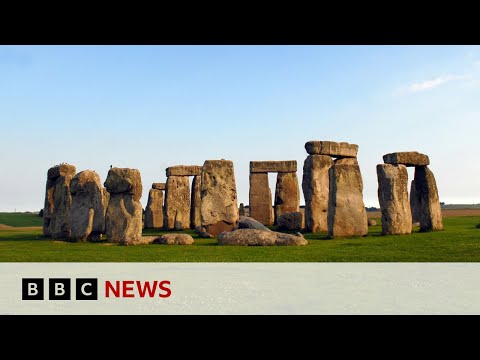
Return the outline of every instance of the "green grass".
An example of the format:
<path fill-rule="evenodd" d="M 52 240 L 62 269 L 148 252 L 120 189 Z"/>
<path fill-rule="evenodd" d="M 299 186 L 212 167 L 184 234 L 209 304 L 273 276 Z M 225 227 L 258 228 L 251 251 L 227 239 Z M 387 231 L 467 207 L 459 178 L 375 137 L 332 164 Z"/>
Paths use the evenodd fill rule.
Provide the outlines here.
<path fill-rule="evenodd" d="M 43 218 L 37 214 L 27 213 L 0 213 L 0 224 L 17 227 L 43 226 Z"/>
<path fill-rule="evenodd" d="M 190 246 L 143 245 L 131 246 L 119 246 L 106 243 L 73 243 L 43 239 L 41 235 L 41 229 L 17 229 L 13 228 L 0 230 L 0 262 L 7 262 L 480 262 L 480 230 L 474 226 L 480 222 L 479 217 L 453 217 L 444 219 L 445 231 L 424 233 L 419 233 L 417 227 L 412 235 L 388 236 L 381 236 L 381 226 L 369 227 L 369 236 L 361 238 L 341 239 L 330 239 L 324 234 L 304 234 L 309 241 L 309 245 L 301 247 L 246 247 L 218 246 L 215 239 L 200 239 L 191 231 L 186 231 L 195 238 L 195 244 Z M 145 230 L 144 235 L 153 235 L 165 233 L 161 231 Z"/>

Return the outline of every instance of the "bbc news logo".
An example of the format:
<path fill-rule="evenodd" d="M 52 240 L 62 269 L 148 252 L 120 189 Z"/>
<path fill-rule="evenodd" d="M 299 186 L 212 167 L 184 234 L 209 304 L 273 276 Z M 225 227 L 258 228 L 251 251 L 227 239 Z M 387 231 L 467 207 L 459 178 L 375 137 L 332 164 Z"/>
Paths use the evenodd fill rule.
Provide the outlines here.
<path fill-rule="evenodd" d="M 105 298 L 146 298 L 167 298 L 171 296 L 170 281 L 166 280 L 158 281 L 149 281 L 118 280 L 114 281 L 104 281 L 104 294 Z M 48 278 L 48 300 L 72 300 L 72 282 L 70 278 Z M 22 278 L 22 300 L 45 300 L 45 279 L 41 278 Z M 75 281 L 75 300 L 98 300 L 98 278 L 77 278 Z"/>

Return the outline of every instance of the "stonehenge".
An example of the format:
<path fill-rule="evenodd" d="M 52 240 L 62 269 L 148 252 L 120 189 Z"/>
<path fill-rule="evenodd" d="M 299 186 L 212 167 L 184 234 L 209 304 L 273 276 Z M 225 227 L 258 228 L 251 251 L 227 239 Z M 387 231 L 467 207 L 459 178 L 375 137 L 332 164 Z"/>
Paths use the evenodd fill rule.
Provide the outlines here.
<path fill-rule="evenodd" d="M 71 233 L 71 218 L 70 213 L 72 201 L 70 190 L 70 185 L 71 181 L 76 174 L 76 170 L 75 166 L 67 164 L 62 164 L 50 168 L 47 173 L 47 177 L 44 209 L 43 220 L 44 218 L 43 231 L 44 237 L 51 237 L 55 239 L 65 239 L 70 237 Z"/>
<path fill-rule="evenodd" d="M 441 210 L 435 178 L 428 166 L 430 162 L 427 155 L 416 152 L 396 152 L 383 155 L 384 164 L 377 165 L 378 193 L 382 216 L 382 231 L 383 235 L 398 234 L 410 234 L 412 230 L 412 223 L 420 221 L 420 231 L 432 231 L 443 230 L 443 223 Z M 415 175 L 411 184 L 410 199 L 408 199 L 408 175 L 405 167 L 415 167 Z"/>
<path fill-rule="evenodd" d="M 109 243 L 110 242 L 126 245 L 140 241 L 142 236 L 142 206 L 139 200 L 142 195 L 142 184 L 140 172 L 136 169 L 124 168 L 110 168 L 104 185 L 110 194 L 110 197 L 105 219 L 105 228 Z"/>
<path fill-rule="evenodd" d="M 202 166 L 190 165 L 179 165 L 166 168 L 167 181 L 164 187 L 165 191 L 164 218 L 164 228 L 168 230 L 181 230 L 189 228 L 193 229 L 200 224 L 200 186 L 202 170 Z M 190 176 L 194 177 L 192 185 L 192 191 L 190 194 Z M 153 183 L 158 187 L 163 187 L 158 183 Z"/>
<path fill-rule="evenodd" d="M 274 237 L 250 231 L 242 231 L 230 234 L 238 229 L 270 232 L 269 226 L 276 224 L 278 230 L 318 232 L 328 233 L 329 237 L 343 237 L 364 236 L 368 234 L 368 226 L 375 226 L 376 222 L 367 218 L 363 197 L 363 180 L 357 158 L 358 145 L 344 142 L 322 141 L 307 141 L 304 146 L 308 154 L 303 165 L 302 189 L 305 199 L 305 213 L 300 212 L 300 193 L 296 160 L 274 161 L 250 161 L 249 177 L 249 203 L 247 207 L 242 204 L 238 207 L 234 165 L 230 160 L 206 160 L 203 165 L 179 165 L 166 168 L 167 182 L 154 182 L 149 190 L 143 226 L 141 198 L 143 187 L 139 170 L 127 168 L 110 168 L 103 186 L 97 173 L 88 169 L 77 173 L 75 166 L 63 163 L 48 169 L 45 199 L 43 233 L 47 237 L 77 241 L 99 241 L 105 233 L 109 242 L 126 245 L 146 243 L 142 236 L 142 228 L 173 230 L 195 229 L 195 232 L 206 238 L 218 236 L 223 239 L 219 243 L 243 245 L 288 244 L 304 240 L 279 236 Z M 443 230 L 443 221 L 435 177 L 429 167 L 430 161 L 427 155 L 412 151 L 390 153 L 383 156 L 383 163 L 376 166 L 378 189 L 377 193 L 382 215 L 382 235 L 411 234 L 414 224 L 418 222 L 421 232 Z M 275 191 L 272 197 L 268 176 L 272 172 L 277 173 Z M 409 185 L 407 167 L 415 167 L 414 178 Z M 176 244 L 183 242 L 172 236 L 163 243 Z M 249 241 L 246 234 L 254 234 L 257 238 Z"/>
<path fill-rule="evenodd" d="M 102 239 L 102 234 L 105 233 L 105 215 L 104 198 L 102 186 L 99 175 L 95 172 L 90 170 L 84 170 L 75 175 L 70 183 L 70 191 L 72 199 L 70 214 L 70 219 L 71 233 L 70 238 L 75 241 L 87 241 L 85 240 L 97 241 Z"/>
<path fill-rule="evenodd" d="M 205 229 L 207 233 L 216 236 L 224 231 L 231 231 L 237 228 L 239 219 L 237 197 L 234 169 L 233 162 L 229 160 L 206 160 L 202 168 L 201 189 L 201 227 Z"/>
<path fill-rule="evenodd" d="M 300 205 L 300 196 L 298 184 L 298 179 L 296 174 L 297 168 L 297 163 L 294 159 L 289 161 L 250 161 L 250 168 L 249 207 L 249 216 L 267 226 L 276 223 L 277 218 L 282 214 L 286 212 L 294 212 L 299 211 Z M 274 201 L 274 206 L 272 209 L 272 197 L 268 181 L 268 173 L 273 172 L 278 173 Z"/>
<path fill-rule="evenodd" d="M 147 205 L 145 209 L 144 224 L 144 228 L 148 228 L 159 229 L 163 228 L 164 222 L 163 208 L 164 196 L 163 191 L 166 187 L 166 183 L 153 183 L 152 187 L 149 191 L 149 195 Z"/>
<path fill-rule="evenodd" d="M 329 236 L 336 237 L 365 236 L 368 232 L 368 222 L 363 199 L 363 181 L 357 159 L 358 145 L 344 142 L 322 141 L 309 141 L 304 144 L 308 155 L 304 162 L 302 188 L 305 200 L 305 230 L 311 232 L 328 232 Z"/>

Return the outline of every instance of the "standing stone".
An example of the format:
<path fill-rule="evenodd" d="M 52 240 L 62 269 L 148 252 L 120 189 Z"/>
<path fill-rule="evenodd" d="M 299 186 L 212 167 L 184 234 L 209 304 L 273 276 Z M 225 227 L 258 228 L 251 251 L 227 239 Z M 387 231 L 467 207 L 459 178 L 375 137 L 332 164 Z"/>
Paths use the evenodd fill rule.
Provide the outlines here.
<path fill-rule="evenodd" d="M 239 216 L 245 216 L 245 207 L 243 203 L 240 203 L 239 210 Z"/>
<path fill-rule="evenodd" d="M 420 216 L 420 231 L 431 231 L 444 230 L 440 203 L 435 178 L 430 169 L 426 166 L 416 166 L 415 171 L 414 179 L 416 190 L 416 196 L 419 202 Z"/>
<path fill-rule="evenodd" d="M 272 225 L 274 221 L 274 216 L 272 204 L 272 196 L 268 180 L 268 173 L 250 173 L 249 202 L 249 216 L 254 219 L 265 225 Z"/>
<path fill-rule="evenodd" d="M 169 230 L 174 229 L 180 230 L 189 228 L 190 224 L 190 190 L 189 177 L 185 176 L 169 176 L 167 179 L 165 195 L 164 216 L 164 227 Z"/>
<path fill-rule="evenodd" d="M 194 230 L 197 226 L 201 226 L 201 217 L 200 213 L 201 197 L 201 176 L 194 176 L 192 181 L 191 200 L 190 223 L 190 228 Z"/>
<path fill-rule="evenodd" d="M 201 221 L 202 227 L 205 227 L 207 233 L 215 236 L 224 231 L 232 231 L 237 227 L 239 218 L 238 211 L 237 195 L 233 162 L 228 160 L 208 160 L 203 164 L 201 187 Z"/>
<path fill-rule="evenodd" d="M 274 207 L 275 217 L 275 224 L 277 221 L 278 217 L 284 213 L 289 212 L 299 212 L 300 208 L 300 196 L 298 180 L 296 173 L 278 173 L 277 178 L 276 186 Z"/>
<path fill-rule="evenodd" d="M 142 214 L 143 210 L 140 201 L 142 194 L 142 184 L 140 172 L 136 169 L 122 168 L 111 168 L 108 173 L 107 178 L 104 184 L 110 194 L 109 204 L 107 209 L 105 222 L 106 232 L 109 242 L 118 243 L 126 245 L 140 241 L 142 236 Z"/>
<path fill-rule="evenodd" d="M 408 173 L 405 165 L 380 164 L 377 167 L 378 189 L 378 197 L 382 214 L 382 232 L 384 235 L 405 234 L 411 234 L 412 230 L 412 215 L 408 195 Z"/>
<path fill-rule="evenodd" d="M 107 210 L 110 197 L 110 195 L 106 188 L 104 186 L 102 189 L 102 202 L 105 216 Z"/>
<path fill-rule="evenodd" d="M 412 216 L 412 223 L 419 223 L 420 221 L 420 207 L 418 195 L 416 191 L 415 180 L 411 180 L 410 195 L 410 204 Z"/>
<path fill-rule="evenodd" d="M 315 233 L 328 231 L 328 224 L 327 219 L 329 195 L 329 169 L 334 164 L 330 156 L 320 155 L 309 155 L 304 162 L 302 187 L 305 200 L 305 226 L 307 231 Z"/>
<path fill-rule="evenodd" d="M 335 237 L 364 236 L 368 234 L 367 216 L 363 200 L 363 183 L 359 165 L 337 164 L 331 167 L 329 171 L 330 186 L 328 216 L 328 231 L 330 236 Z"/>
<path fill-rule="evenodd" d="M 148 228 L 159 229 L 163 227 L 164 216 L 163 215 L 163 191 L 153 188 L 149 190 L 149 195 L 147 205 L 145 211 L 144 228 Z"/>
<path fill-rule="evenodd" d="M 70 217 L 71 202 L 70 183 L 76 172 L 75 166 L 66 164 L 62 164 L 49 169 L 47 174 L 46 191 L 44 207 L 44 214 L 43 235 L 47 237 L 51 236 L 55 239 L 64 239 L 69 238 L 71 234 Z"/>
<path fill-rule="evenodd" d="M 103 201 L 102 185 L 98 174 L 88 169 L 77 174 L 71 181 L 70 186 L 70 190 L 72 198 L 72 204 L 70 213 L 71 219 L 71 239 L 77 241 L 95 240 L 100 240 L 103 233 L 105 233 L 105 217 Z"/>

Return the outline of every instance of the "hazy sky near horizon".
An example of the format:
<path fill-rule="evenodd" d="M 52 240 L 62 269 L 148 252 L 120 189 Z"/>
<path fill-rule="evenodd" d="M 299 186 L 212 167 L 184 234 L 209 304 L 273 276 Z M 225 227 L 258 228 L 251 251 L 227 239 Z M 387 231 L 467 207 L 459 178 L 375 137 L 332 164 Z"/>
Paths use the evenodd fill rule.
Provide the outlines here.
<path fill-rule="evenodd" d="M 366 206 L 378 206 L 376 164 L 382 163 L 382 154 L 398 151 L 418 151 L 428 154 L 438 185 L 440 200 L 449 203 L 480 203 L 479 165 L 480 109 L 480 46 L 260 46 L 0 46 L 0 116 L 1 134 L 0 211 L 39 211 L 44 205 L 46 173 L 51 166 L 64 162 L 75 165 L 78 172 L 89 168 L 99 173 L 103 182 L 110 166 L 138 168 L 141 172 L 144 190 L 141 202 L 145 207 L 151 183 L 166 181 L 165 167 L 182 164 L 202 165 L 205 159 L 233 159 L 239 201 L 248 204 L 249 164 L 250 160 L 298 160 L 298 178 L 301 184 L 303 162 L 307 155 L 303 145 L 310 140 L 345 141 L 359 145 L 358 158 L 364 180 L 364 199 Z M 275 174 L 270 174 L 272 193 L 275 186 Z"/>

